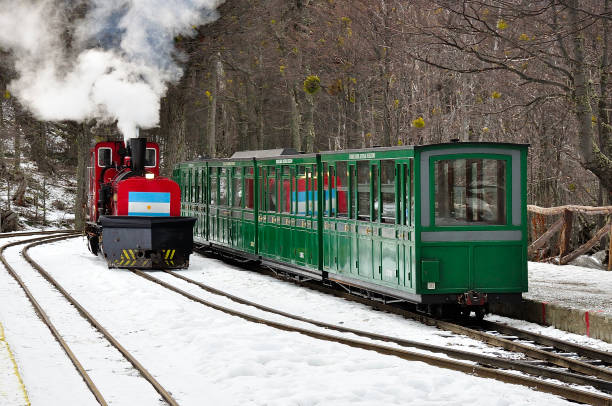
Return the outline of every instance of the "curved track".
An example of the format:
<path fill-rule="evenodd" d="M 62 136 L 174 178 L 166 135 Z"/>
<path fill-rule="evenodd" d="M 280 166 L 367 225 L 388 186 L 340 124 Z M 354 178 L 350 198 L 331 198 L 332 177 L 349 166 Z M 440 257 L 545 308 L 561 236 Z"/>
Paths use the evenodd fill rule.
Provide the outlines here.
<path fill-rule="evenodd" d="M 421 361 L 431 365 L 499 380 L 504 382 L 523 385 L 544 392 L 555 394 L 574 401 L 591 404 L 612 405 L 612 397 L 589 392 L 565 385 L 559 385 L 533 378 L 504 371 L 501 369 L 506 369 L 558 380 L 570 384 L 595 387 L 603 391 L 612 392 L 612 380 L 604 380 L 543 367 L 523 362 L 497 358 L 430 345 L 330 324 L 294 315 L 280 310 L 257 304 L 187 278 L 175 272 L 165 271 L 170 275 L 196 285 L 200 288 L 212 293 L 223 296 L 243 305 L 251 306 L 263 311 L 338 332 L 349 333 L 374 340 L 395 343 L 405 347 L 411 347 L 445 354 L 453 358 L 472 362 L 467 363 L 422 354 L 375 343 L 357 340 L 269 320 L 240 311 L 228 308 L 200 298 L 160 279 L 136 269 L 130 269 L 135 274 L 160 285 L 189 299 L 211 308 L 249 321 L 266 325 L 280 330 L 296 332 L 322 340 L 340 343 L 353 347 L 365 349 L 414 361 Z"/>
<path fill-rule="evenodd" d="M 37 313 L 61 346 L 81 376 L 96 399 L 102 405 L 107 405 L 108 403 L 83 366 L 50 319 L 42 307 L 14 268 L 8 262 L 3 254 L 6 249 L 13 246 L 27 244 L 22 252 L 26 261 L 58 291 L 62 294 L 64 298 L 78 310 L 79 314 L 97 330 L 116 349 L 120 352 L 127 361 L 131 363 L 141 376 L 149 382 L 167 404 L 174 406 L 178 405 L 168 391 L 162 387 L 148 371 L 114 338 L 103 327 L 86 309 L 82 306 L 47 272 L 29 256 L 27 251 L 34 246 L 77 237 L 81 235 L 70 231 L 64 231 L 58 236 L 51 232 L 43 232 L 0 234 L 0 238 L 42 234 L 50 234 L 50 236 L 41 237 L 13 242 L 0 247 L 0 259 L 9 273 L 18 283 L 28 298 Z"/>

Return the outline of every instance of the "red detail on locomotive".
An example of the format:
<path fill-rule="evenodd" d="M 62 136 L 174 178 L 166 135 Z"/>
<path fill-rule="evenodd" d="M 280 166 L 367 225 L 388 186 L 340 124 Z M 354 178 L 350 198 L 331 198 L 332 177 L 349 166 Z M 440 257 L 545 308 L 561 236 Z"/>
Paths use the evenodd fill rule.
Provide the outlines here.
<path fill-rule="evenodd" d="M 90 165 L 88 169 L 89 190 L 88 188 L 89 216 L 91 222 L 98 222 L 100 215 L 127 215 L 127 195 L 119 197 L 119 193 L 130 185 L 136 187 L 130 191 L 151 192 L 163 191 L 171 193 L 171 203 L 170 216 L 180 216 L 180 190 L 178 185 L 170 179 L 159 177 L 159 145 L 152 142 L 146 142 L 146 152 L 145 173 L 153 175 L 154 179 L 146 179 L 140 176 L 126 177 L 131 171 L 130 166 L 131 160 L 127 153 L 124 142 L 99 142 L 90 151 Z M 105 196 L 101 196 L 101 189 L 106 186 Z M 126 186 L 121 186 L 126 182 Z"/>
<path fill-rule="evenodd" d="M 119 182 L 115 190 L 117 197 L 117 203 L 114 207 L 116 211 L 112 214 L 128 216 L 129 198 L 129 192 L 161 192 L 170 193 L 170 216 L 180 216 L 181 205 L 180 198 L 180 189 L 178 184 L 170 179 L 164 178 L 147 179 L 140 177 L 133 177 Z"/>

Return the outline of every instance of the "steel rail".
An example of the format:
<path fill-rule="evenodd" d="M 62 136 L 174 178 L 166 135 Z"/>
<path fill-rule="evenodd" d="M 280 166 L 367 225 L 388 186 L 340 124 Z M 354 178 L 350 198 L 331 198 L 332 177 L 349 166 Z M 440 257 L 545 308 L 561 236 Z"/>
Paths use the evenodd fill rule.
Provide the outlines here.
<path fill-rule="evenodd" d="M 394 314 L 445 330 L 470 337 L 494 346 L 497 346 L 509 351 L 522 353 L 532 358 L 547 362 L 576 372 L 596 377 L 608 381 L 612 381 L 612 370 L 592 365 L 587 363 L 535 348 L 526 344 L 520 343 L 467 327 L 450 322 L 438 319 L 395 306 L 371 300 L 315 283 L 309 281 L 305 282 L 298 282 L 292 279 L 279 277 L 275 272 L 269 272 L 268 275 L 319 291 L 369 306 L 377 310 L 384 311 Z M 572 346 L 571 342 L 565 345 Z"/>
<path fill-rule="evenodd" d="M 273 271 L 260 267 L 261 272 L 273 277 L 315 290 L 356 302 L 361 303 L 379 310 L 399 315 L 432 326 L 481 341 L 487 344 L 499 347 L 509 351 L 525 354 L 531 358 L 541 360 L 575 372 L 599 378 L 606 381 L 612 381 L 612 370 L 588 364 L 579 360 L 573 359 L 557 354 L 538 349 L 534 347 L 493 335 L 489 333 L 431 317 L 424 314 L 415 312 L 388 304 L 379 302 L 355 295 L 345 291 L 340 291 L 312 281 L 300 282 L 290 278 L 285 278 Z M 566 348 L 571 347 L 572 343 L 566 343 Z"/>
<path fill-rule="evenodd" d="M 25 236 L 43 235 L 56 234 L 61 234 L 76 233 L 75 230 L 64 229 L 62 230 L 57 230 L 37 231 L 15 232 L 0 233 L 0 239 L 7 238 Z"/>
<path fill-rule="evenodd" d="M 110 344 L 114 346 L 153 387 L 168 404 L 172 406 L 178 406 L 177 402 L 163 386 L 146 370 L 142 364 L 138 361 L 81 305 L 46 271 L 28 255 L 28 250 L 36 246 L 72 237 L 60 237 L 54 238 L 44 241 L 35 242 L 24 247 L 23 251 L 23 255 L 27 262 L 35 269 L 67 299 L 91 325 L 103 335 L 107 339 Z"/>
<path fill-rule="evenodd" d="M 60 345 L 71 361 L 100 405 L 105 406 L 108 404 L 80 362 L 62 337 L 41 306 L 34 297 L 23 281 L 16 272 L 9 264 L 3 254 L 5 250 L 10 247 L 36 241 L 42 241 L 55 238 L 46 236 L 27 240 L 23 240 L 3 245 L 0 249 L 0 260 L 3 264 L 8 272 L 20 286 L 26 295 L 38 315 L 48 328 L 56 340 Z M 67 235 L 61 238 L 68 238 Z"/>
<path fill-rule="evenodd" d="M 598 405 L 612 405 L 612 397 L 591 393 L 577 389 L 550 383 L 536 379 L 482 366 L 417 353 L 405 350 L 324 333 L 265 319 L 222 306 L 200 298 L 155 277 L 134 268 L 129 268 L 133 273 L 148 280 L 198 303 L 229 315 L 284 331 L 296 332 L 306 336 L 326 341 L 340 343 L 351 347 L 374 351 L 382 354 L 395 356 L 410 361 L 421 361 L 433 366 L 444 368 L 493 379 L 508 383 L 518 384 L 544 392 L 558 395 L 573 401 Z"/>
<path fill-rule="evenodd" d="M 612 353 L 585 346 L 569 342 L 564 341 L 551 337 L 514 327 L 501 323 L 483 320 L 479 326 L 487 330 L 495 330 L 503 334 L 515 336 L 521 339 L 533 341 L 539 344 L 552 347 L 563 351 L 575 353 L 578 355 L 595 360 L 599 360 L 607 364 L 612 364 Z"/>
<path fill-rule="evenodd" d="M 556 379 L 566 383 L 590 386 L 612 394 L 612 382 L 590 377 L 533 365 L 520 361 L 493 357 L 422 343 L 391 336 L 374 333 L 319 321 L 290 313 L 260 304 L 234 295 L 189 278 L 173 271 L 165 270 L 165 272 L 179 279 L 183 280 L 211 293 L 225 297 L 237 303 L 256 308 L 263 311 L 275 314 L 298 321 L 308 323 L 320 327 L 344 333 L 350 333 L 375 340 L 394 343 L 406 347 L 412 347 L 439 353 L 443 353 L 453 358 L 472 361 L 492 367 L 514 370 L 547 378 Z"/>

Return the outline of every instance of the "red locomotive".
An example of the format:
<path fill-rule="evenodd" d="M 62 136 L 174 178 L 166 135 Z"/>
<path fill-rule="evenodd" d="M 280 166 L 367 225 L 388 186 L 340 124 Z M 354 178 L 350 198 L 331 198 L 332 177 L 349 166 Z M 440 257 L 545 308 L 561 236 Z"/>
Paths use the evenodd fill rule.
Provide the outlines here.
<path fill-rule="evenodd" d="M 128 268 L 132 267 L 164 269 L 188 267 L 193 241 L 192 229 L 196 219 L 192 217 L 180 217 L 181 193 L 178 184 L 170 179 L 159 176 L 159 148 L 156 143 L 148 142 L 143 138 L 131 138 L 127 146 L 122 142 L 99 142 L 90 151 L 91 163 L 88 176 L 89 221 L 86 228 L 89 250 L 95 255 L 102 252 L 110 268 Z"/>

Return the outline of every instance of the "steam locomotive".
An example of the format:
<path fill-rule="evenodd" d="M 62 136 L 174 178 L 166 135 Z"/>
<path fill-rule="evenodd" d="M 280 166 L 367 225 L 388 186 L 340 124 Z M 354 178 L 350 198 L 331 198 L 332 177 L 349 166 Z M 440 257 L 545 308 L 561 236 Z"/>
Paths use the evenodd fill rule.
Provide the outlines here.
<path fill-rule="evenodd" d="M 90 151 L 91 164 L 88 169 L 88 182 L 89 221 L 86 226 L 86 231 L 89 250 L 95 255 L 102 253 L 110 268 L 128 268 L 132 267 L 162 269 L 187 268 L 193 244 L 192 231 L 196 218 L 181 216 L 181 192 L 178 184 L 170 179 L 159 176 L 159 145 L 142 138 L 131 138 L 128 143 L 118 142 L 99 142 Z"/>

